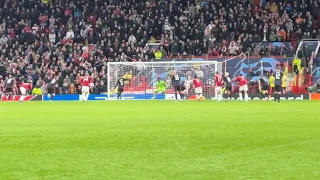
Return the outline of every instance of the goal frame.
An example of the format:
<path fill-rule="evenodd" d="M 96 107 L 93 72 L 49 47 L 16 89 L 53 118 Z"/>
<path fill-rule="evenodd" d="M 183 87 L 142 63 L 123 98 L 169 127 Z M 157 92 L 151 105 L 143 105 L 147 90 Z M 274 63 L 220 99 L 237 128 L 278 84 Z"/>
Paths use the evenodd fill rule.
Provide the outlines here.
<path fill-rule="evenodd" d="M 171 64 L 184 64 L 188 63 L 193 64 L 203 64 L 210 63 L 215 64 L 215 66 L 214 68 L 216 73 L 218 70 L 218 65 L 219 63 L 222 67 L 222 62 L 214 61 L 209 60 L 211 61 L 203 60 L 205 61 L 158 61 L 140 62 L 108 62 L 107 65 L 107 80 L 108 78 L 107 87 L 108 88 L 107 95 L 107 100 L 114 100 L 110 98 L 111 96 L 111 91 L 110 93 L 111 88 L 111 84 L 110 73 L 111 68 L 109 68 L 113 65 L 131 65 L 129 64 L 136 65 L 143 64 L 147 65 L 148 64 L 152 66 L 149 66 L 153 68 L 153 66 L 151 65 L 158 64 L 166 64 L 164 63 Z M 217 94 L 218 93 L 215 93 L 215 99 Z"/>

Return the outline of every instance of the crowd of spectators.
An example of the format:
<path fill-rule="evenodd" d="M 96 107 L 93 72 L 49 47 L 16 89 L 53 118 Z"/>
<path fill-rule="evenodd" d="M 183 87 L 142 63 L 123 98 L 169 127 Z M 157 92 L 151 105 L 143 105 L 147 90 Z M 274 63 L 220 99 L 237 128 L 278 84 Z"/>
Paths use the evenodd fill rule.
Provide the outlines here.
<path fill-rule="evenodd" d="M 33 79 L 34 85 L 42 86 L 55 75 L 58 79 L 57 92 L 62 93 L 76 93 L 80 88 L 77 79 L 87 70 L 95 79 L 96 88 L 91 90 L 97 93 L 105 91 L 107 82 L 106 72 L 107 62 L 116 61 L 149 61 L 155 59 L 155 53 L 161 51 L 161 57 L 170 56 L 200 56 L 204 55 L 217 56 L 231 56 L 248 51 L 255 55 L 280 55 L 293 56 L 294 47 L 266 48 L 254 46 L 252 42 L 271 41 L 292 41 L 296 38 L 319 38 L 320 12 L 319 6 L 320 0 L 250 0 L 176 0 L 172 1 L 166 0 L 92 0 L 1 0 L 0 8 L 0 91 L 3 91 L 5 81 L 10 73 L 16 78 L 16 86 L 27 79 Z M 149 42 L 161 42 L 161 47 L 157 49 L 145 44 Z"/>

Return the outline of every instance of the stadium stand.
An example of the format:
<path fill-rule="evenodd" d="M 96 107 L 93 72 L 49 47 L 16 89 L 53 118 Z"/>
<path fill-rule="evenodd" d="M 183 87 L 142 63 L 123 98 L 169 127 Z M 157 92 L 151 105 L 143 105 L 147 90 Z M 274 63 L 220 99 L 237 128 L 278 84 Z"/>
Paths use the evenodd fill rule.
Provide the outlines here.
<path fill-rule="evenodd" d="M 0 8 L 0 91 L 4 92 L 4 82 L 10 73 L 16 77 L 14 92 L 19 94 L 17 86 L 27 79 L 32 79 L 35 85 L 43 88 L 52 75 L 58 76 L 57 93 L 79 93 L 80 87 L 77 78 L 86 71 L 94 74 L 97 87 L 91 90 L 96 93 L 104 92 L 106 87 L 106 63 L 110 61 L 142 61 L 159 60 L 163 57 L 180 56 L 235 56 L 243 52 L 249 51 L 251 55 L 270 56 L 282 56 L 293 57 L 300 39 L 313 39 L 320 38 L 320 21 L 319 8 L 320 0 L 255 0 L 251 1 L 219 0 L 177 0 L 173 1 L 163 0 L 128 0 L 124 1 L 112 0 L 97 0 L 93 1 L 79 0 L 1 0 Z M 289 46 L 272 47 L 267 45 L 261 46 L 262 41 L 275 42 L 288 42 Z M 160 42 L 161 48 L 157 49 L 152 46 L 145 46 L 149 42 Z M 312 54 L 308 51 L 303 51 L 307 53 Z"/>

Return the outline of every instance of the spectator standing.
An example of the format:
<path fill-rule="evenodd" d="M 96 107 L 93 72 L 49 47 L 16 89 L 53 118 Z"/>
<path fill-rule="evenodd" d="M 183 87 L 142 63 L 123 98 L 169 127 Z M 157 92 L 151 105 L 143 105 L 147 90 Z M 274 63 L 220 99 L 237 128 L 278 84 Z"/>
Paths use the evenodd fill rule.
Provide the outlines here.
<path fill-rule="evenodd" d="M 137 41 L 136 37 L 132 34 L 129 36 L 128 42 L 130 45 L 134 45 L 138 42 Z"/>
<path fill-rule="evenodd" d="M 52 30 L 49 35 L 49 41 L 53 44 L 57 43 L 56 42 L 56 35 L 54 31 Z"/>
<path fill-rule="evenodd" d="M 66 38 L 69 39 L 74 39 L 75 35 L 72 29 L 73 28 L 69 28 L 69 30 L 66 34 Z"/>
<path fill-rule="evenodd" d="M 233 56 L 234 56 L 238 54 L 239 48 L 234 41 L 232 41 L 229 47 L 229 54 Z"/>

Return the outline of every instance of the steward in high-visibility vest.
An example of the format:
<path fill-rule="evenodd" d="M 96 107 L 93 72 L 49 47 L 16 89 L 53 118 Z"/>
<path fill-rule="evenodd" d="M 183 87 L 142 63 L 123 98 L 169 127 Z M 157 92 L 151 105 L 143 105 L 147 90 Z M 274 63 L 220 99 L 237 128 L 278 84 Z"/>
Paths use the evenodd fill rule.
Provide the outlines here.
<path fill-rule="evenodd" d="M 162 52 L 159 50 L 158 50 L 154 53 L 155 57 L 156 60 L 161 60 L 162 58 Z"/>
<path fill-rule="evenodd" d="M 295 73 L 295 74 L 299 74 L 299 73 L 301 69 L 301 60 L 299 58 L 295 58 L 297 59 L 294 59 L 292 65 L 294 66 L 292 68 Z"/>

